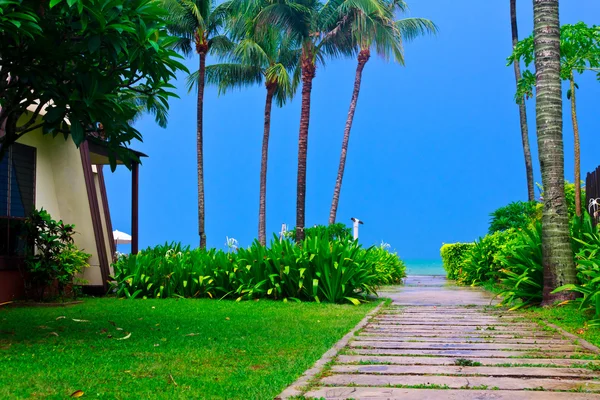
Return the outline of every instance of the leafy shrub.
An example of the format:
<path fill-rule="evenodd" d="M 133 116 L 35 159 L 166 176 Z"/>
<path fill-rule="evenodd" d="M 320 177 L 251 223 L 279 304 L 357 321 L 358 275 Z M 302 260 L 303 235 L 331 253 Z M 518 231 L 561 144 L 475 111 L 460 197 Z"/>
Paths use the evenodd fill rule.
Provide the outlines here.
<path fill-rule="evenodd" d="M 323 236 L 308 236 L 299 247 L 290 240 L 279 241 L 276 237 L 267 248 L 255 241 L 249 248 L 227 253 L 220 250 L 191 249 L 175 243 L 146 249 L 135 256 L 122 256 L 114 265 L 114 289 L 117 295 L 135 298 L 139 296 L 162 298 L 173 296 L 248 299 L 266 298 L 273 299 L 340 303 L 347 302 L 358 304 L 370 294 L 375 294 L 378 286 L 399 281 L 405 274 L 405 266 L 396 255 L 376 247 L 364 249 L 356 241 L 340 240 L 331 240 Z"/>
<path fill-rule="evenodd" d="M 78 249 L 74 244 L 73 235 L 75 234 L 74 225 L 65 224 L 61 221 L 56 221 L 52 219 L 49 213 L 43 210 L 35 210 L 25 222 L 23 231 L 23 235 L 27 244 L 27 253 L 25 263 L 25 270 L 23 274 L 25 281 L 25 286 L 29 293 L 38 300 L 43 300 L 44 294 L 48 287 L 55 284 L 59 295 L 63 297 L 66 286 L 72 282 L 74 275 L 81 272 L 88 265 L 87 260 L 92 256 Z"/>
<path fill-rule="evenodd" d="M 492 234 L 499 231 L 503 231 L 511 229 L 521 229 L 529 227 L 534 220 L 541 220 L 542 204 L 534 201 L 528 202 L 516 201 L 518 202 L 512 202 L 506 206 L 499 208 L 490 214 L 491 218 L 489 229 L 489 233 Z"/>
<path fill-rule="evenodd" d="M 501 258 L 507 246 L 517 233 L 513 228 L 503 231 L 497 231 L 492 234 L 487 235 L 475 242 L 467 254 L 464 261 L 462 270 L 458 277 L 458 284 L 478 285 L 486 281 L 495 281 L 499 278 L 500 270 L 504 267 Z"/>
<path fill-rule="evenodd" d="M 382 244 L 382 245 L 373 247 L 368 250 L 368 256 L 370 260 L 372 260 L 375 266 L 375 274 L 379 285 L 396 284 L 401 283 L 403 278 L 406 276 L 406 265 L 399 257 L 396 252 L 389 252 L 389 245 Z"/>
<path fill-rule="evenodd" d="M 568 290 L 579 293 L 583 296 L 575 300 L 580 303 L 580 309 L 593 310 L 596 320 L 591 322 L 590 325 L 600 326 L 600 234 L 597 228 L 592 225 L 591 219 L 588 213 L 584 212 L 583 218 L 573 217 L 571 227 L 577 272 L 578 284 L 563 285 L 554 291 L 557 292 Z"/>
<path fill-rule="evenodd" d="M 353 238 L 352 228 L 347 227 L 344 223 L 336 223 L 329 225 L 316 225 L 312 227 L 307 227 L 304 229 L 305 233 L 305 237 L 323 237 L 329 240 L 352 240 Z M 288 231 L 287 236 L 288 237 L 295 241 L 296 239 L 296 231 L 295 227 L 292 231 Z"/>
<path fill-rule="evenodd" d="M 473 247 L 475 243 L 456 243 L 452 244 L 445 244 L 442 246 L 440 251 L 444 269 L 445 269 L 448 279 L 455 280 L 459 277 L 465 265 L 466 259 L 470 251 Z"/>
<path fill-rule="evenodd" d="M 501 271 L 502 276 L 501 282 L 504 289 L 498 294 L 503 298 L 501 304 L 508 305 L 512 305 L 514 309 L 539 303 L 542 299 L 543 278 L 542 235 L 542 224 L 538 220 L 533 227 L 527 228 L 517 232 L 512 241 L 508 243 L 504 251 L 504 254 L 498 257 L 504 267 Z"/>

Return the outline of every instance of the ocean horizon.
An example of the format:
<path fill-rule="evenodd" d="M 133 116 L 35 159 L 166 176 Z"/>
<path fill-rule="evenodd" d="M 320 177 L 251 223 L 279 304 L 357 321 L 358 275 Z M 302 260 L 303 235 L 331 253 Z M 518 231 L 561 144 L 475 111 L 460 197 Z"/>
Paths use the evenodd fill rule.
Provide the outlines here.
<path fill-rule="evenodd" d="M 404 261 L 407 267 L 407 275 L 445 275 L 445 271 L 443 268 L 442 259 L 407 259 L 402 261 Z"/>

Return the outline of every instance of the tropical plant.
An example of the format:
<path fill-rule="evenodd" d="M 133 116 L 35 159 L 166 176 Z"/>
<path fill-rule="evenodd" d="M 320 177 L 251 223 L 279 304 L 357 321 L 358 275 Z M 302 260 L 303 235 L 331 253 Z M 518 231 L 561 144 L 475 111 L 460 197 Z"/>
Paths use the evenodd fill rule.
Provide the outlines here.
<path fill-rule="evenodd" d="M 348 227 L 342 223 L 336 223 L 329 225 L 316 225 L 309 228 L 305 228 L 305 237 L 325 237 L 331 240 L 353 240 L 352 228 Z M 288 237 L 295 241 L 296 239 L 296 231 L 295 229 L 288 232 Z"/>
<path fill-rule="evenodd" d="M 529 141 L 529 132 L 528 127 L 526 106 L 522 94 L 517 101 L 519 109 L 521 136 L 525 161 L 528 198 L 530 202 L 535 200 L 534 185 L 533 170 L 531 153 Z M 511 27 L 513 51 L 515 50 L 519 41 L 518 38 L 518 28 L 517 19 L 516 0 L 510 0 Z M 513 63 L 516 83 L 518 87 L 521 76 L 520 62 L 516 60 Z"/>
<path fill-rule="evenodd" d="M 462 269 L 457 279 L 459 284 L 478 285 L 488 281 L 496 282 L 500 276 L 500 272 L 504 267 L 502 260 L 502 256 L 511 242 L 518 233 L 515 229 L 506 229 L 508 230 L 498 231 L 480 238 L 476 241 L 467 254 L 463 262 Z"/>
<path fill-rule="evenodd" d="M 600 26 L 588 26 L 582 22 L 573 25 L 569 24 L 561 26 L 560 37 L 561 68 L 560 73 L 561 79 L 569 82 L 569 89 L 566 94 L 571 104 L 571 115 L 574 137 L 574 182 L 581 182 L 580 159 L 580 140 L 578 119 L 577 115 L 576 90 L 579 88 L 575 80 L 575 73 L 581 74 L 586 71 L 598 71 L 600 67 Z M 516 67 L 521 59 L 527 67 L 534 61 L 534 44 L 533 35 L 516 44 L 513 54 L 509 60 L 513 59 Z M 533 73 L 527 71 L 519 85 L 516 97 L 521 104 L 523 95 L 532 96 L 533 88 L 536 84 L 536 79 Z M 575 185 L 575 212 L 578 217 L 582 215 L 581 201 L 582 197 L 580 185 Z"/>
<path fill-rule="evenodd" d="M 196 85 L 197 89 L 196 141 L 197 159 L 198 194 L 198 222 L 199 244 L 201 248 L 206 248 L 205 215 L 205 203 L 203 149 L 203 106 L 206 71 L 206 58 L 209 53 L 225 54 L 233 48 L 233 44 L 223 32 L 229 11 L 227 2 L 216 7 L 216 0 L 162 0 L 165 8 L 170 16 L 169 31 L 178 38 L 173 47 L 186 55 L 191 55 L 194 51 L 199 57 L 199 66 L 197 72 L 191 76 L 197 77 Z"/>
<path fill-rule="evenodd" d="M 343 29 L 348 30 L 358 50 L 358 60 L 353 89 L 344 132 L 338 170 L 329 217 L 329 224 L 335 224 L 344 172 L 350 135 L 361 84 L 363 70 L 370 57 L 372 47 L 381 56 L 386 59 L 392 58 L 401 65 L 404 65 L 403 43 L 429 33 L 437 33 L 437 27 L 431 20 L 420 18 L 409 18 L 394 20 L 394 13 L 399 12 L 408 12 L 408 5 L 402 0 L 378 0 L 382 3 L 380 7 L 375 7 L 370 14 L 365 14 L 361 8 L 351 7 L 347 12 L 341 25 Z"/>
<path fill-rule="evenodd" d="M 491 218 L 488 232 L 492 234 L 499 231 L 504 231 L 510 229 L 520 229 L 528 227 L 533 221 L 541 219 L 542 204 L 537 202 L 529 202 L 515 201 L 517 202 L 512 202 L 505 206 L 499 208 L 490 214 Z"/>
<path fill-rule="evenodd" d="M 132 120 L 139 112 L 140 108 L 152 112 L 161 126 L 166 124 L 168 99 L 176 95 L 169 91 L 173 86 L 167 82 L 175 78 L 176 71 L 186 69 L 178 60 L 182 57 L 170 48 L 175 40 L 167 35 L 165 18 L 167 14 L 156 0 L 110 1 L 86 0 L 55 0 L 41 3 L 33 0 L 9 0 L 0 3 L 0 54 L 3 62 L 0 71 L 0 125 L 5 133 L 0 139 L 0 159 L 14 141 L 39 128 L 45 134 L 70 136 L 77 146 L 94 136 L 101 136 L 109 149 L 111 166 L 116 168 L 116 157 L 127 161 L 138 158 L 124 146 L 136 139 L 141 139 L 141 133 L 133 127 Z"/>
<path fill-rule="evenodd" d="M 330 240 L 326 237 L 307 237 L 299 247 L 291 241 L 275 238 L 267 248 L 256 241 L 248 248 L 228 253 L 211 249 L 192 249 L 174 243 L 147 249 L 135 255 L 121 258 L 114 264 L 114 289 L 117 295 L 132 298 L 144 296 L 162 298 L 175 296 L 192 297 L 228 298 L 239 300 L 263 298 L 282 300 L 329 302 L 335 303 L 348 302 L 356 304 L 366 300 L 366 296 L 375 292 L 379 285 L 399 282 L 405 274 L 405 267 L 396 254 L 379 247 L 364 249 L 357 242 L 344 240 Z"/>
<path fill-rule="evenodd" d="M 452 244 L 444 244 L 441 248 L 440 252 L 444 268 L 447 274 L 448 279 L 455 280 L 461 275 L 470 251 L 473 247 L 475 243 L 456 243 Z"/>
<path fill-rule="evenodd" d="M 296 43 L 291 37 L 272 27 L 257 32 L 256 26 L 252 22 L 252 17 L 238 10 L 232 19 L 232 32 L 237 44 L 226 57 L 226 62 L 212 65 L 206 68 L 206 78 L 208 83 L 217 85 L 221 94 L 232 88 L 251 86 L 257 84 L 264 83 L 266 90 L 266 96 L 261 159 L 258 230 L 258 240 L 262 245 L 266 245 L 266 196 L 268 151 L 271 121 L 271 112 L 274 97 L 279 108 L 294 96 L 298 83 L 298 76 L 294 72 L 298 65 L 300 50 Z M 189 76 L 192 84 L 198 81 L 197 73 Z"/>
<path fill-rule="evenodd" d="M 543 233 L 542 222 L 536 221 L 534 226 L 517 231 L 513 241 L 507 245 L 503 253 L 497 257 L 504 267 L 501 271 L 501 283 L 503 290 L 498 294 L 502 298 L 501 305 L 511 305 L 513 309 L 539 304 L 543 300 L 542 291 L 544 283 L 544 277 L 542 241 Z"/>
<path fill-rule="evenodd" d="M 578 276 L 578 282 L 574 284 L 563 285 L 555 290 L 557 293 L 567 291 L 578 293 L 583 295 L 574 300 L 580 303 L 580 309 L 593 310 L 595 319 L 588 324 L 595 326 L 600 325 L 600 234 L 597 227 L 593 226 L 591 218 L 585 210 L 582 218 L 574 217 L 572 223 L 572 229 L 573 245 L 577 267 Z"/>
<path fill-rule="evenodd" d="M 534 41 L 536 76 L 536 121 L 539 155 L 542 177 L 542 182 L 545 191 L 542 221 L 543 270 L 544 279 L 543 292 L 543 304 L 549 305 L 558 300 L 571 299 L 572 295 L 565 292 L 553 293 L 554 289 L 561 286 L 574 283 L 576 274 L 572 250 L 570 245 L 568 212 L 564 191 L 564 150 L 562 138 L 562 93 L 560 71 L 560 29 L 558 7 L 558 0 L 534 1 Z"/>
<path fill-rule="evenodd" d="M 74 275 L 81 272 L 88 266 L 87 262 L 91 256 L 78 249 L 74 244 L 73 235 L 75 234 L 74 225 L 65 224 L 61 221 L 54 221 L 47 211 L 42 209 L 33 212 L 24 222 L 22 234 L 26 244 L 26 254 L 25 267 L 22 273 L 26 288 L 31 295 L 38 300 L 43 300 L 44 294 L 49 286 L 56 284 L 59 295 L 63 297 L 66 286 L 72 282 Z"/>

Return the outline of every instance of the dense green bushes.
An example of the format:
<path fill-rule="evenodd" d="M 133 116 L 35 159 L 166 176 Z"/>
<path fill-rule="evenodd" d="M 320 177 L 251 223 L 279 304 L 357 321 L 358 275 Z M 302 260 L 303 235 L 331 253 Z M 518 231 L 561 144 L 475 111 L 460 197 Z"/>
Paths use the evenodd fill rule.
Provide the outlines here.
<path fill-rule="evenodd" d="M 455 280 L 460 284 L 477 285 L 489 282 L 499 286 L 503 304 L 510 304 L 514 308 L 536 304 L 541 301 L 543 284 L 541 204 L 516 202 L 497 210 L 491 214 L 490 233 L 474 243 L 447 245 L 442 246 L 442 256 L 448 277 Z M 594 310 L 596 316 L 600 319 L 600 235 L 597 228 L 593 227 L 589 215 L 585 214 L 580 218 L 573 215 L 571 219 L 571 236 L 579 283 L 562 287 L 556 290 L 570 290 L 582 293 L 582 297 L 578 299 L 581 308 Z M 567 197 L 570 213 L 574 211 L 574 185 L 566 184 Z"/>
<path fill-rule="evenodd" d="M 340 303 L 349 302 L 357 304 L 371 294 L 375 294 L 378 286 L 399 282 L 405 275 L 405 266 L 395 253 L 391 253 L 382 247 L 362 248 L 356 241 L 340 240 L 331 240 L 325 235 L 308 235 L 299 247 L 290 240 L 273 240 L 268 248 L 256 242 L 246 249 L 241 248 L 236 252 L 226 252 L 219 250 L 192 249 L 174 243 L 147 249 L 134 256 L 123 256 L 114 266 L 114 289 L 119 296 L 164 298 L 173 296 L 248 299 L 262 298 Z"/>
<path fill-rule="evenodd" d="M 530 225 L 532 220 L 541 219 L 542 204 L 534 201 L 528 202 L 517 201 L 511 203 L 506 206 L 499 208 L 490 214 L 491 217 L 489 229 L 489 233 L 492 234 L 499 231 L 504 231 L 510 229 L 521 229 L 526 228 Z"/>
<path fill-rule="evenodd" d="M 472 243 L 455 243 L 453 244 L 444 244 L 440 251 L 444 269 L 446 270 L 448 279 L 456 280 L 462 272 L 468 255 L 474 244 Z"/>

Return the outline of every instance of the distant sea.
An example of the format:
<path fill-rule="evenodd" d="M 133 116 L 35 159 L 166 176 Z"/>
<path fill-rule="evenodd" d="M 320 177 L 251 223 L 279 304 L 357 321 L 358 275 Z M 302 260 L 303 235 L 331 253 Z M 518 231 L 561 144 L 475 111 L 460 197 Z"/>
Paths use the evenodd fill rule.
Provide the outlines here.
<path fill-rule="evenodd" d="M 442 261 L 438 259 L 409 259 L 404 261 L 407 266 L 407 275 L 445 275 L 445 270 L 444 272 Z"/>

